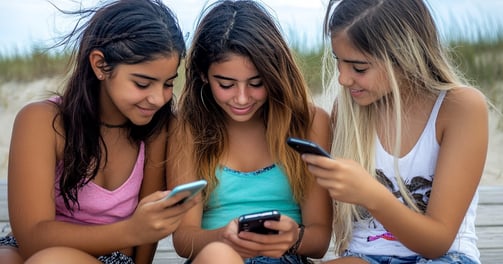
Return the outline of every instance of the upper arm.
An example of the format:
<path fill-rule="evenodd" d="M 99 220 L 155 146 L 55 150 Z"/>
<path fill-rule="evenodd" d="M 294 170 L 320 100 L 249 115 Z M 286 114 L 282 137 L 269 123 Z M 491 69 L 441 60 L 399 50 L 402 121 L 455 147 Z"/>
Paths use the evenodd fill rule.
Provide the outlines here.
<path fill-rule="evenodd" d="M 9 154 L 8 177 L 8 187 L 9 215 L 14 234 L 21 244 L 25 240 L 30 238 L 30 230 L 38 223 L 45 220 L 53 220 L 55 216 L 54 187 L 55 183 L 55 172 L 57 157 L 58 141 L 63 141 L 53 127 L 53 122 L 58 109 L 50 102 L 40 102 L 30 104 L 21 109 L 17 115 L 13 127 Z"/>
<path fill-rule="evenodd" d="M 144 177 L 142 182 L 142 186 L 140 194 L 140 199 L 156 191 L 162 190 L 166 190 L 165 173 L 166 154 L 165 150 L 167 142 L 167 130 L 162 128 L 162 131 L 156 135 L 146 143 L 145 151 L 146 150 L 145 156 Z"/>
<path fill-rule="evenodd" d="M 442 221 L 450 230 L 452 235 L 455 235 L 477 188 L 484 168 L 488 144 L 488 117 L 487 104 L 484 97 L 479 91 L 469 88 L 460 88 L 449 91 L 441 108 L 437 121 L 437 132 L 440 148 L 431 195 L 426 214 Z"/>
<path fill-rule="evenodd" d="M 332 139 L 330 121 L 330 116 L 326 111 L 319 107 L 313 107 L 313 120 L 308 135 L 308 139 L 316 143 L 322 147 L 328 152 L 330 152 L 330 150 Z"/>
<path fill-rule="evenodd" d="M 332 201 L 327 190 L 322 187 L 313 179 L 310 186 L 307 187 L 306 195 L 301 203 L 302 221 L 306 227 L 314 227 L 304 234 L 305 241 L 309 241 L 311 250 L 325 250 L 328 246 L 331 237 L 332 211 Z M 318 144 L 328 152 L 330 152 L 331 140 L 331 135 L 329 114 L 321 108 L 313 107 L 314 116 L 312 125 L 308 135 L 308 139 Z"/>
<path fill-rule="evenodd" d="M 166 167 L 166 173 L 165 175 L 168 191 L 181 184 L 191 182 L 200 179 L 196 177 L 195 168 L 195 162 L 192 157 L 193 141 L 191 136 L 180 128 L 179 120 L 174 120 L 173 124 L 170 124 L 170 130 L 168 134 L 168 141 L 165 149 L 167 158 Z M 202 212 L 203 210 L 202 203 L 198 203 L 184 215 L 184 219 L 181 223 L 181 226 L 190 225 L 200 227 L 201 225 Z"/>

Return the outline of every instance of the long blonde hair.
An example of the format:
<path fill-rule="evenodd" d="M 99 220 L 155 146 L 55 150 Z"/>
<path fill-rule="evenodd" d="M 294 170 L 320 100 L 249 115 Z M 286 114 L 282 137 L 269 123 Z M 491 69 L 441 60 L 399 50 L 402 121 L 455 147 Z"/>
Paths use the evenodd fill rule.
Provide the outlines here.
<path fill-rule="evenodd" d="M 384 135 L 396 135 L 384 139 L 391 144 L 393 151 L 395 176 L 405 203 L 415 211 L 420 211 L 402 181 L 398 167 L 398 159 L 401 147 L 402 121 L 408 117 L 403 110 L 403 105 L 416 98 L 427 97 L 432 100 L 437 97 L 440 91 L 466 85 L 464 79 L 451 64 L 441 43 L 432 17 L 425 3 L 421 0 L 344 0 L 340 1 L 330 1 L 325 17 L 324 28 L 325 37 L 329 38 L 344 31 L 351 44 L 387 73 L 387 78 L 391 94 L 368 106 L 360 106 L 353 101 L 348 90 L 338 85 L 331 52 L 324 52 L 324 69 L 334 73 L 324 89 L 335 92 L 335 102 L 333 111 L 334 135 L 332 154 L 336 157 L 341 157 L 357 161 L 376 178 L 375 155 L 376 125 L 384 113 L 388 120 L 396 120 L 394 131 L 385 131 Z M 362 219 L 366 210 L 355 205 L 335 201 L 334 216 L 335 244 L 336 253 L 341 254 L 347 247 L 352 235 L 352 222 Z"/>

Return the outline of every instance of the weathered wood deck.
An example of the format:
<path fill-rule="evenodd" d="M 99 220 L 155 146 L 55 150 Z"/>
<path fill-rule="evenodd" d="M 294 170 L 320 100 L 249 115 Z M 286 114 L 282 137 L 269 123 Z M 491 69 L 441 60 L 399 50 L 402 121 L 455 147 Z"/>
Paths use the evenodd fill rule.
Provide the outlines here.
<path fill-rule="evenodd" d="M 481 262 L 484 264 L 501 264 L 503 255 L 503 186 L 479 186 L 479 193 L 480 196 L 479 201 L 478 214 L 476 222 L 476 228 L 479 239 L 478 244 L 481 254 Z M 177 256 L 173 249 L 170 236 L 160 241 L 154 261 L 155 264 L 160 264 L 183 263 L 185 260 Z M 3 236 L 10 231 L 10 227 L 8 223 L 7 196 L 7 185 L 5 179 L 0 179 L 0 236 Z M 324 259 L 330 259 L 333 255 L 331 254 L 332 250 L 331 248 Z"/>

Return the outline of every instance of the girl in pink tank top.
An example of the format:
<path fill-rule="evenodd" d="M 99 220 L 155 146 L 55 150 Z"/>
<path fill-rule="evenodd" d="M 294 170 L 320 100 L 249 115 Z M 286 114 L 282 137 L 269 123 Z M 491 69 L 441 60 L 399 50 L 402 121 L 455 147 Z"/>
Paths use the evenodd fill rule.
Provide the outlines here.
<path fill-rule="evenodd" d="M 197 203 L 197 199 L 182 205 L 172 206 L 186 194 L 177 195 L 169 199 L 160 199 L 166 196 L 164 167 L 167 126 L 173 116 L 173 87 L 180 61 L 186 50 L 183 36 L 173 12 L 159 0 L 119 0 L 99 7 L 64 13 L 80 16 L 79 25 L 56 46 L 75 44 L 72 56 L 75 60 L 62 94 L 51 99 L 28 104 L 18 114 L 14 124 L 10 149 L 8 182 L 10 218 L 13 234 L 0 240 L 6 256 L 30 263 L 75 263 L 96 262 L 96 256 L 104 263 L 124 263 L 145 262 L 152 257 L 157 241 L 169 235 L 176 229 L 182 215 Z"/>

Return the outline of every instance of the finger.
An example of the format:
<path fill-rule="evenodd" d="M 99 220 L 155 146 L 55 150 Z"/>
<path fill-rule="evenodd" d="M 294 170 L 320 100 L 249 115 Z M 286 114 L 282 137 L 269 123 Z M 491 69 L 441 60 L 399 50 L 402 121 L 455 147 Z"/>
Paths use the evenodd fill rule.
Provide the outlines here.
<path fill-rule="evenodd" d="M 257 256 L 257 252 L 256 252 L 245 247 L 240 246 L 238 241 L 240 240 L 237 236 L 233 235 L 235 236 L 226 236 L 223 241 L 230 246 L 235 250 L 236 250 L 241 257 L 246 258 Z"/>
<path fill-rule="evenodd" d="M 151 203 L 161 201 L 163 197 L 168 196 L 166 195 L 170 192 L 168 191 L 157 191 L 145 197 L 140 201 L 140 204 Z"/>
<path fill-rule="evenodd" d="M 318 166 L 321 166 L 326 163 L 334 160 L 334 159 L 326 157 L 320 155 L 308 154 L 307 153 L 302 155 L 302 158 L 306 163 Z"/>

